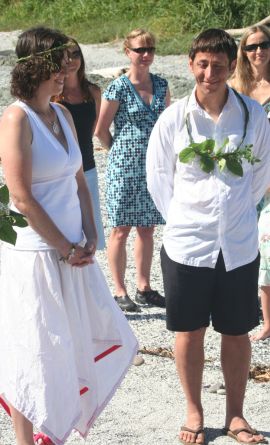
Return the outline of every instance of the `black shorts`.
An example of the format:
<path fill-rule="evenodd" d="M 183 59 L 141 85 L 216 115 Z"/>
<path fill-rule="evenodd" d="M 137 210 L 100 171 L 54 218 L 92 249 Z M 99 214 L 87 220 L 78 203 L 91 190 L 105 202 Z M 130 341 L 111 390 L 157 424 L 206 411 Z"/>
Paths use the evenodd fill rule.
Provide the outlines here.
<path fill-rule="evenodd" d="M 247 333 L 259 324 L 258 279 L 259 263 L 260 259 L 259 254 L 255 260 L 248 264 L 227 272 L 221 251 L 220 251 L 215 269 L 204 267 L 196 267 L 177 263 L 170 259 L 162 245 L 161 254 L 161 264 L 163 276 L 166 304 L 167 328 L 172 331 L 181 332 L 186 332 L 209 326 L 210 318 L 215 331 L 227 335 L 242 335 Z"/>

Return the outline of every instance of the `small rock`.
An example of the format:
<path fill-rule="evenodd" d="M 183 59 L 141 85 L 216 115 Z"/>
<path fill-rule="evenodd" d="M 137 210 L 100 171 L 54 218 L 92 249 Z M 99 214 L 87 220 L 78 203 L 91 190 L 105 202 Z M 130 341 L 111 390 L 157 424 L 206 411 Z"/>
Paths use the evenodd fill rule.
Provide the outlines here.
<path fill-rule="evenodd" d="M 145 363 L 145 361 L 143 357 L 139 355 L 136 355 L 133 360 L 133 365 L 136 366 L 140 366 Z"/>
<path fill-rule="evenodd" d="M 217 391 L 225 390 L 225 386 L 221 383 L 217 383 L 210 385 L 208 389 L 207 390 L 208 392 L 213 393 L 217 393 L 221 394 Z"/>
<path fill-rule="evenodd" d="M 220 395 L 226 395 L 226 389 L 225 388 L 221 388 L 217 390 L 216 393 Z"/>

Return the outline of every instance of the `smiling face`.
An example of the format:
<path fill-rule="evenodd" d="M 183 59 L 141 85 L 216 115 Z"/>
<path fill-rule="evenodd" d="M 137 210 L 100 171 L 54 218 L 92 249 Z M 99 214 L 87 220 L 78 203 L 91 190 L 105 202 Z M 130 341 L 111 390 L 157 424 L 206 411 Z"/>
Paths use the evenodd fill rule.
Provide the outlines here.
<path fill-rule="evenodd" d="M 222 52 L 217 53 L 205 52 L 197 52 L 194 59 L 195 60 L 189 59 L 189 66 L 195 78 L 197 95 L 202 97 L 211 94 L 219 96 L 224 94 L 227 88 L 226 83 L 227 80 L 235 68 L 236 61 L 233 61 L 230 65 L 229 59 L 227 54 Z"/>
<path fill-rule="evenodd" d="M 136 66 L 137 67 L 148 67 L 153 63 L 154 57 L 154 44 L 150 42 L 145 43 L 145 40 L 140 37 L 136 37 L 129 40 L 129 46 L 130 47 L 126 48 L 126 53 L 130 60 L 131 64 Z M 136 49 L 141 48 L 145 48 L 145 51 L 139 53 L 132 50 L 133 48 Z"/>
<path fill-rule="evenodd" d="M 41 90 L 43 91 L 52 97 L 53 96 L 57 96 L 61 94 L 63 90 L 65 77 L 67 76 L 67 64 L 68 66 L 66 54 L 61 63 L 61 70 L 51 73 L 50 77 L 49 79 L 42 82 L 41 83 L 37 91 Z"/>
<path fill-rule="evenodd" d="M 67 74 L 72 73 L 77 73 L 79 70 L 81 66 L 81 52 L 78 46 L 72 46 L 67 52 L 67 57 L 68 61 L 67 66 Z"/>
<path fill-rule="evenodd" d="M 264 49 L 260 47 L 257 47 L 257 48 L 251 51 L 245 51 L 244 49 L 244 53 L 251 65 L 252 66 L 257 68 L 265 66 L 269 64 L 270 60 L 270 48 L 266 48 Z M 248 37 L 245 44 L 245 47 L 248 47 L 250 45 L 256 45 L 260 44 L 264 42 L 269 42 L 269 38 L 261 31 L 259 31 L 254 33 L 249 36 Z"/>

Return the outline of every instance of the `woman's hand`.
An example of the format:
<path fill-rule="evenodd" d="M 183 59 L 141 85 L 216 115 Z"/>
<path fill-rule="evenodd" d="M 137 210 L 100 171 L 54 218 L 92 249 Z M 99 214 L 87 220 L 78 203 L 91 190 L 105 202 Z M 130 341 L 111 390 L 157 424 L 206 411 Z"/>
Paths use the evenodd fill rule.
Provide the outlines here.
<path fill-rule="evenodd" d="M 93 258 L 95 251 L 95 245 L 88 246 L 87 242 L 84 246 L 76 245 L 73 250 L 73 251 L 65 261 L 67 263 L 75 267 L 83 267 L 88 265 L 89 264 L 93 264 L 94 261 Z"/>

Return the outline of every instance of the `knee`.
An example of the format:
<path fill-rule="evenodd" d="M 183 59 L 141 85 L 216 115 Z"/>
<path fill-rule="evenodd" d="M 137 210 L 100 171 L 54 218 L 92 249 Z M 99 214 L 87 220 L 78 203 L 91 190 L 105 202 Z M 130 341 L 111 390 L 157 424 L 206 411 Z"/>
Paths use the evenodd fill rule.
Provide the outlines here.
<path fill-rule="evenodd" d="M 183 343 L 192 345 L 193 344 L 198 344 L 203 343 L 205 334 L 206 328 L 201 328 L 194 331 L 184 332 L 177 332 L 176 335 L 176 344 L 179 343 L 179 344 Z"/>
<path fill-rule="evenodd" d="M 110 237 L 112 241 L 119 242 L 117 243 L 122 243 L 126 242 L 127 239 L 130 231 L 130 228 L 128 227 L 116 227 L 112 229 Z"/>
<path fill-rule="evenodd" d="M 136 227 L 137 235 L 138 236 L 143 239 L 152 239 L 153 237 L 154 230 L 154 226 L 150 226 L 152 227 Z"/>

